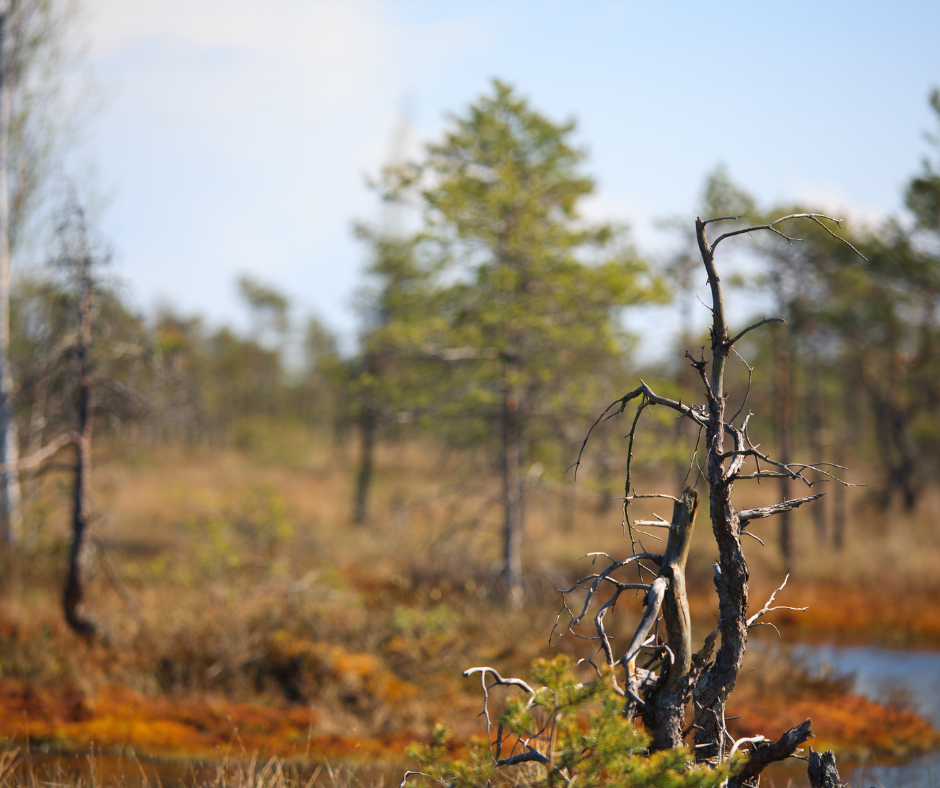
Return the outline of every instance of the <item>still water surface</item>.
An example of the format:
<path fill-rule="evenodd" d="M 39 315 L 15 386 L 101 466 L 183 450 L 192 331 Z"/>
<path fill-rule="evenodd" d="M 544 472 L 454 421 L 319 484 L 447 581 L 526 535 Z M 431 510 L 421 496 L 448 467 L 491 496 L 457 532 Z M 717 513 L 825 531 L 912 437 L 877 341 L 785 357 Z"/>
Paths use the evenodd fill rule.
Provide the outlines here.
<path fill-rule="evenodd" d="M 940 652 L 906 651 L 864 646 L 856 647 L 798 645 L 794 647 L 794 653 L 813 669 L 853 676 L 854 692 L 878 701 L 900 700 L 932 721 L 940 729 Z M 895 788 L 940 788 L 940 752 L 935 752 L 903 764 L 867 763 L 843 776 L 851 786 Z"/>
<path fill-rule="evenodd" d="M 841 675 L 854 675 L 854 692 L 879 701 L 901 700 L 940 727 L 940 652 L 905 651 L 873 647 L 842 647 L 829 645 L 817 646 L 798 645 L 794 647 L 794 653 L 812 668 L 834 672 Z"/>

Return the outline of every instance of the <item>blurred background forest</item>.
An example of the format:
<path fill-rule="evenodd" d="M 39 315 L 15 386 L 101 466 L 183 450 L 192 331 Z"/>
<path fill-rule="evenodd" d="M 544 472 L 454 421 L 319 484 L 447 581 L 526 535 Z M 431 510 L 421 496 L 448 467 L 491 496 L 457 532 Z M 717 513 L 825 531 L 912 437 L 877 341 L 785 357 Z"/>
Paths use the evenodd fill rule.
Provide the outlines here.
<path fill-rule="evenodd" d="M 901 174 L 904 211 L 877 217 L 848 215 L 822 202 L 764 202 L 719 165 L 701 183 L 694 213 L 661 217 L 668 246 L 648 251 L 630 230 L 627 216 L 598 222 L 585 207 L 598 188 L 576 122 L 541 112 L 522 85 L 492 79 L 469 104 L 452 106 L 441 133 L 427 145 L 395 148 L 387 167 L 368 176 L 379 219 L 354 225 L 362 267 L 355 300 L 355 338 L 303 310 L 305 295 L 271 280 L 261 265 L 234 276 L 242 315 L 229 323 L 169 303 L 141 309 L 87 193 L 55 164 L 70 132 L 49 121 L 69 20 L 24 0 L 12 18 L 22 49 L 5 49 L 6 123 L 0 154 L 7 182 L 0 295 L 2 381 L 0 491 L 0 737 L 69 748 L 88 744 L 178 756 L 217 753 L 234 742 L 249 752 L 391 760 L 444 715 L 463 733 L 473 730 L 478 701 L 459 671 L 480 661 L 518 668 L 559 648 L 584 657 L 584 643 L 547 639 L 559 604 L 555 591 L 580 574 L 578 559 L 590 550 L 624 551 L 621 509 L 629 453 L 635 457 L 629 491 L 678 490 L 700 478 L 692 426 L 649 407 L 634 446 L 627 415 L 600 425 L 573 478 L 583 439 L 601 411 L 642 379 L 683 403 L 702 398 L 693 358 L 710 345 L 694 217 L 730 216 L 746 227 L 798 212 L 835 216 L 850 247 L 814 224 L 795 229 L 799 243 L 769 233 L 739 239 L 723 276 L 737 331 L 763 318 L 784 318 L 742 338 L 728 373 L 731 408 L 752 411 L 751 432 L 783 462 L 830 461 L 856 486 L 832 485 L 820 501 L 754 529 L 765 545 L 748 545 L 756 597 L 765 596 L 791 572 L 785 604 L 810 609 L 774 620 L 786 640 L 940 649 L 940 292 L 940 91 L 927 95 L 933 124 L 921 167 Z M 822 742 L 849 754 L 905 755 L 937 748 L 940 736 L 908 697 L 861 699 L 841 674 L 815 675 L 784 651 L 775 652 L 769 667 L 744 681 L 738 727 L 776 726 L 783 708 L 812 712 Z M 688 569 L 693 622 L 704 631 L 711 615 L 713 545 L 700 533 Z M 749 506 L 804 495 L 787 479 L 746 492 Z"/>

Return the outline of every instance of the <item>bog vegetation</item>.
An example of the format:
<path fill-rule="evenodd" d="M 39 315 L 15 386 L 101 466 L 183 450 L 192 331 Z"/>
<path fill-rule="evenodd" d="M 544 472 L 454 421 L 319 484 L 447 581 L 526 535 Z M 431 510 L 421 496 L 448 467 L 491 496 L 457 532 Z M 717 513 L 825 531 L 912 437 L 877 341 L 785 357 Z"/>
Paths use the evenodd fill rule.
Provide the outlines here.
<path fill-rule="evenodd" d="M 570 124 L 549 121 L 508 84 L 497 81 L 415 162 L 391 165 L 375 182 L 380 198 L 413 211 L 418 229 L 358 227 L 369 263 L 360 298 L 362 334 L 349 355 L 318 319 L 298 326 L 289 297 L 246 275 L 238 283 L 252 327 L 246 335 L 167 308 L 155 315 L 136 314 L 108 273 L 108 249 L 73 196 L 61 208 L 49 266 L 17 277 L 11 292 L 9 357 L 17 460 L 6 461 L 0 620 L 0 735 L 16 746 L 98 746 L 188 757 L 237 751 L 309 759 L 348 757 L 397 762 L 410 740 L 420 773 L 456 786 L 488 783 L 678 785 L 754 784 L 764 765 L 793 755 L 814 729 L 817 749 L 902 755 L 938 747 L 940 734 L 900 702 L 885 706 L 853 696 L 844 677 L 811 675 L 768 644 L 781 635 L 940 646 L 937 578 L 940 445 L 940 149 L 908 181 L 907 214 L 876 226 L 831 220 L 820 205 L 760 206 L 720 168 L 704 184 L 699 221 L 682 220 L 671 261 L 650 260 L 632 245 L 627 227 L 589 223 L 581 211 L 594 186 Z M 623 313 L 671 303 L 704 318 L 685 322 L 674 353 L 638 368 Z M 734 274 L 714 254 L 748 250 Z M 468 740 L 483 703 L 484 739 Z M 729 306 L 747 300 L 767 308 L 759 315 Z M 707 276 L 710 304 L 691 300 Z"/>

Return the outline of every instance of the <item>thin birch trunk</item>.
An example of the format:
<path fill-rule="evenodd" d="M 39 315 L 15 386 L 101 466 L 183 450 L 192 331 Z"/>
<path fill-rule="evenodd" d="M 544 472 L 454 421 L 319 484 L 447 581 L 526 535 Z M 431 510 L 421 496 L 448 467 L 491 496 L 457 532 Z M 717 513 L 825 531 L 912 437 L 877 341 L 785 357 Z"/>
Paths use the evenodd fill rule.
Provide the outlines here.
<path fill-rule="evenodd" d="M 9 169 L 9 136 L 11 113 L 11 40 L 9 3 L 4 3 L 0 13 L 0 465 L 15 467 L 0 474 L 0 537 L 7 545 L 16 545 L 22 540 L 22 523 L 19 482 L 15 464 L 18 460 L 18 441 L 13 410 L 13 380 L 9 356 L 10 336 L 10 299 L 11 291 Z"/>
<path fill-rule="evenodd" d="M 26 452 L 27 458 L 39 453 L 42 447 L 47 424 L 46 411 L 48 400 L 48 385 L 43 381 L 39 388 L 31 409 L 29 432 Z M 38 466 L 24 471 L 24 493 L 23 497 L 28 508 L 35 502 L 39 489 L 40 476 Z M 32 522 L 27 530 L 24 521 L 23 538 L 23 546 L 29 552 L 33 552 L 37 548 L 39 536 L 36 522 Z"/>

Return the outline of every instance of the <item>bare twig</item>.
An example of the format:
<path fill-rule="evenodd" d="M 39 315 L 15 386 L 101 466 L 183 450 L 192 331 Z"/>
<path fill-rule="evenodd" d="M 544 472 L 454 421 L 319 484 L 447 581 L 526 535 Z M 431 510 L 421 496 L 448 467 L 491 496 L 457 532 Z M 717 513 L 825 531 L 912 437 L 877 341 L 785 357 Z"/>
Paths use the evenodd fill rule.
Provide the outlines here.
<path fill-rule="evenodd" d="M 615 664 L 613 653 L 605 627 L 604 620 L 608 611 L 614 607 L 620 595 L 621 591 L 618 589 L 599 610 L 595 618 L 595 627 L 603 649 L 608 666 L 612 671 Z M 617 687 L 616 680 L 612 673 L 611 677 L 615 687 Z"/>
<path fill-rule="evenodd" d="M 770 596 L 766 604 L 756 613 L 747 620 L 747 627 L 757 626 L 756 622 L 766 614 L 778 610 L 788 610 L 802 612 L 807 611 L 806 607 L 800 608 L 785 606 L 772 607 L 773 603 L 776 596 L 787 584 L 789 577 L 789 571 L 783 582 Z"/>
<path fill-rule="evenodd" d="M 646 527 L 670 528 L 670 522 L 665 520 L 658 515 L 655 515 L 660 518 L 657 520 L 638 520 L 634 521 L 634 525 L 640 525 Z"/>
<path fill-rule="evenodd" d="M 796 499 L 787 500 L 777 504 L 759 508 L 744 510 L 738 513 L 738 518 L 741 523 L 754 519 L 766 518 L 783 512 L 790 511 L 800 506 L 805 503 L 819 499 L 827 493 L 823 492 L 815 495 Z"/>
<path fill-rule="evenodd" d="M 632 473 L 633 448 L 636 430 L 639 419 L 643 411 L 648 405 L 648 399 L 644 397 L 644 399 L 638 407 L 628 436 L 629 438 L 627 456 L 626 477 L 625 481 L 624 498 L 622 510 L 623 514 L 623 524 L 629 533 L 631 544 L 631 549 L 636 553 L 636 543 L 634 539 L 632 526 L 630 520 L 629 512 L 631 479 Z"/>
<path fill-rule="evenodd" d="M 482 715 L 486 718 L 487 732 L 487 736 L 489 741 L 491 729 L 491 721 L 488 708 L 488 700 L 489 690 L 496 686 L 512 686 L 521 688 L 529 694 L 533 696 L 535 691 L 524 681 L 516 678 L 504 678 L 493 668 L 486 666 L 469 668 L 462 673 L 465 678 L 469 677 L 477 673 L 481 673 L 481 682 L 484 693 L 484 702 Z M 494 680 L 491 684 L 487 685 L 486 680 L 486 674 L 493 674 Z"/>
<path fill-rule="evenodd" d="M 739 340 L 749 332 L 759 327 L 769 323 L 786 323 L 785 319 L 781 318 L 765 318 L 760 321 L 747 327 L 729 341 L 729 345 L 732 346 Z"/>
<path fill-rule="evenodd" d="M 524 752 L 495 762 L 495 766 L 508 766 L 528 762 L 537 762 L 545 765 L 549 765 L 549 759 L 537 751 L 530 745 L 526 743 Z"/>
<path fill-rule="evenodd" d="M 564 590 L 559 589 L 560 593 L 564 596 L 579 588 L 584 588 L 584 583 L 593 580 L 592 584 L 587 590 L 587 594 L 581 614 L 571 620 L 569 630 L 581 622 L 589 609 L 592 600 L 598 586 L 603 580 L 611 580 L 621 590 L 635 589 L 640 590 L 649 590 L 649 584 L 625 584 L 614 581 L 608 576 L 616 570 L 631 563 L 643 560 L 650 560 L 659 563 L 662 559 L 661 555 L 643 552 L 632 555 L 620 561 L 612 561 L 611 565 L 598 574 L 588 576 L 576 582 L 571 588 Z M 603 555 L 610 558 L 606 553 L 592 553 L 587 556 Z"/>
<path fill-rule="evenodd" d="M 731 349 L 734 353 L 748 369 L 748 381 L 744 397 L 740 406 L 731 419 L 728 421 L 733 424 L 744 409 L 747 403 L 749 397 L 753 375 L 753 368 L 732 345 Z"/>
<path fill-rule="evenodd" d="M 729 760 L 733 759 L 733 758 L 740 746 L 750 743 L 752 744 L 767 741 L 766 737 L 762 735 L 751 737 L 744 737 L 734 741 L 731 751 L 729 753 Z"/>
<path fill-rule="evenodd" d="M 686 475 L 683 480 L 683 485 L 684 487 L 687 483 L 693 467 L 695 464 L 697 456 L 703 428 L 700 425 L 695 444 Z M 697 479 L 696 484 L 697 486 Z"/>
<path fill-rule="evenodd" d="M 763 540 L 752 532 L 745 530 L 741 530 L 741 534 L 744 536 L 747 536 L 754 539 L 758 542 L 763 546 L 766 546 Z"/>
<path fill-rule="evenodd" d="M 568 469 L 575 468 L 575 474 L 580 466 L 583 452 L 594 429 L 603 421 L 624 412 L 627 404 L 643 394 L 648 404 L 662 405 L 672 409 L 689 418 L 697 424 L 703 427 L 707 425 L 707 418 L 702 408 L 689 406 L 679 401 L 658 395 L 645 383 L 641 380 L 641 386 L 608 405 L 605 409 L 590 427 L 584 439 L 576 462 Z M 610 412 L 619 405 L 618 411 Z"/>
<path fill-rule="evenodd" d="M 581 458 L 591 435 L 593 431 L 608 415 L 613 408 L 619 405 L 619 410 L 614 415 L 622 413 L 628 403 L 633 399 L 643 393 L 642 387 L 640 387 L 621 398 L 611 403 L 598 417 L 589 429 L 584 439 L 576 461 L 568 470 L 575 469 L 574 478 L 577 479 L 577 471 L 581 464 Z"/>
<path fill-rule="evenodd" d="M 63 448 L 80 440 L 81 436 L 74 432 L 68 432 L 59 436 L 44 447 L 31 455 L 14 462 L 7 463 L 0 465 L 0 473 L 5 473 L 13 471 L 24 471 L 37 467 L 50 458 Z"/>
<path fill-rule="evenodd" d="M 702 221 L 702 227 L 706 226 L 712 223 L 724 221 L 736 221 L 744 217 L 742 214 L 737 216 L 729 216 L 712 218 L 707 220 Z"/>
<path fill-rule="evenodd" d="M 735 236 L 763 230 L 769 231 L 782 237 L 791 245 L 795 241 L 801 241 L 802 239 L 790 236 L 777 229 L 777 225 L 789 220 L 798 219 L 810 219 L 828 233 L 831 237 L 844 243 L 863 259 L 868 260 L 850 242 L 834 232 L 820 220 L 824 219 L 833 222 L 841 228 L 842 220 L 836 219 L 823 214 L 806 213 L 804 214 L 791 214 L 777 219 L 767 224 L 754 226 L 738 230 L 730 231 L 721 235 L 710 244 L 713 252 L 722 240 Z"/>
<path fill-rule="evenodd" d="M 649 499 L 653 498 L 666 499 L 676 501 L 676 497 L 668 494 L 660 493 L 639 494 L 634 491 L 634 494 L 623 497 L 618 496 L 614 498 L 617 500 L 626 500 L 630 501 L 642 499 Z"/>
<path fill-rule="evenodd" d="M 467 669 L 462 673 L 465 678 L 469 677 L 477 673 L 481 673 L 484 678 L 487 673 L 491 674 L 494 678 L 494 683 L 489 686 L 501 685 L 502 686 L 513 686 L 518 687 L 530 694 L 534 694 L 534 690 L 523 680 L 516 678 L 503 678 L 493 667 L 484 666 Z"/>
<path fill-rule="evenodd" d="M 398 788 L 404 788 L 410 776 L 421 776 L 439 783 L 444 786 L 448 786 L 453 784 L 453 781 L 442 780 L 435 778 L 428 774 L 423 772 L 410 770 L 405 772 L 399 784 Z"/>

